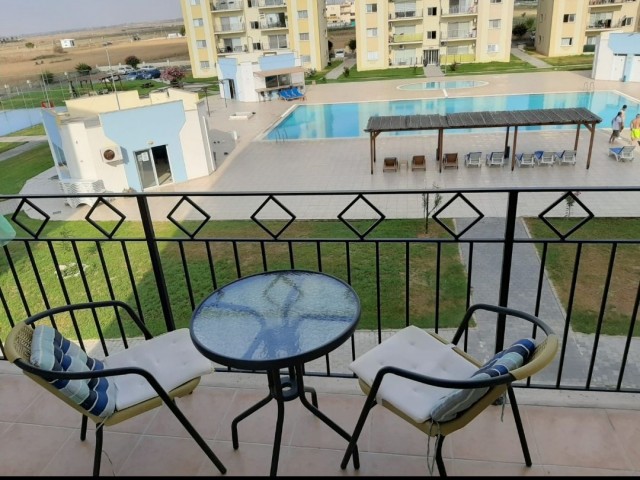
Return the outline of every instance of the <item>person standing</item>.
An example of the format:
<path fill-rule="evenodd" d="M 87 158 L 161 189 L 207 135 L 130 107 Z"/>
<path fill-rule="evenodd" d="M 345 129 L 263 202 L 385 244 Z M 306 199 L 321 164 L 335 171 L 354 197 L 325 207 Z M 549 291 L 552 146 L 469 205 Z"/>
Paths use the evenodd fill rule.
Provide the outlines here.
<path fill-rule="evenodd" d="M 609 139 L 609 144 L 613 144 L 615 139 L 619 137 L 622 129 L 623 128 L 622 111 L 619 111 L 615 117 L 612 121 L 612 133 Z"/>
<path fill-rule="evenodd" d="M 632 146 L 636 141 L 639 146 L 640 144 L 640 113 L 630 122 L 630 136 Z"/>
<path fill-rule="evenodd" d="M 620 112 L 622 120 L 622 122 L 620 131 L 621 133 L 624 128 L 626 123 L 626 116 L 627 104 L 623 105 Z"/>

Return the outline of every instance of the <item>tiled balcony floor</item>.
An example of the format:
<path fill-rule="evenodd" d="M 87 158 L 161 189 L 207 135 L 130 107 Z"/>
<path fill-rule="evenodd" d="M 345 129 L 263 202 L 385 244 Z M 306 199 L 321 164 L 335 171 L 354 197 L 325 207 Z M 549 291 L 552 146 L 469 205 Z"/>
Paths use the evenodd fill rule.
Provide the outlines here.
<path fill-rule="evenodd" d="M 492 407 L 464 429 L 449 436 L 444 443 L 444 456 L 449 475 L 465 476 L 576 475 L 638 475 L 640 471 L 640 415 L 636 396 L 623 394 L 550 392 L 516 389 L 533 463 L 531 469 L 525 466 L 510 408 L 506 406 L 502 423 L 500 406 Z M 0 363 L 0 428 L 3 438 L 0 454 L 2 474 L 9 476 L 84 476 L 92 473 L 94 434 L 90 431 L 85 442 L 79 440 L 80 416 L 4 361 Z M 286 404 L 282 445 L 278 474 L 305 476 L 400 476 L 429 475 L 426 437 L 381 407 L 374 408 L 359 442 L 361 469 L 355 471 L 351 462 L 344 472 L 339 466 L 346 445 L 345 441 L 309 412 L 296 400 Z M 274 401 L 239 424 L 240 449 L 234 451 L 231 444 L 231 419 L 266 395 L 266 379 L 263 375 L 216 373 L 205 377 L 192 396 L 178 400 L 178 404 L 227 467 L 227 476 L 267 476 L 269 472 L 276 412 Z M 101 476 L 207 476 L 220 474 L 165 406 L 105 430 Z M 348 431 L 352 431 L 364 400 L 353 379 L 308 378 L 307 384 L 317 387 L 320 409 Z"/>

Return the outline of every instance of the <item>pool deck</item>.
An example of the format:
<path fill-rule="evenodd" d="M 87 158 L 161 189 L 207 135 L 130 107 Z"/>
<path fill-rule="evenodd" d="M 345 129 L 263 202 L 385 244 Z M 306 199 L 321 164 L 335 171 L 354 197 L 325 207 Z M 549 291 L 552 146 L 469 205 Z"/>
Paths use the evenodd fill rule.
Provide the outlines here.
<path fill-rule="evenodd" d="M 487 152 L 504 150 L 505 133 L 444 134 L 444 152 L 459 152 L 460 168 L 439 171 L 435 156 L 437 136 L 433 134 L 397 137 L 381 135 L 377 142 L 378 161 L 370 174 L 369 138 L 273 142 L 260 141 L 269 127 L 296 105 L 405 99 L 444 98 L 443 90 L 398 90 L 399 85 L 429 81 L 425 78 L 314 85 L 307 86 L 306 100 L 247 103 L 209 97 L 210 126 L 223 131 L 235 131 L 238 136 L 237 145 L 210 176 L 151 190 L 159 192 L 351 191 L 356 190 L 410 190 L 429 188 L 480 188 L 561 186 L 575 190 L 587 186 L 635 186 L 640 184 L 640 161 L 616 162 L 609 154 L 609 129 L 599 129 L 595 135 L 590 169 L 585 169 L 590 133 L 581 127 L 576 165 L 526 168 L 495 167 L 467 168 L 463 162 L 464 154 L 471 151 Z M 514 94 L 601 91 L 616 91 L 640 103 L 640 84 L 592 80 L 587 72 L 533 72 L 533 73 L 445 77 L 437 80 L 470 80 L 488 82 L 484 86 L 447 90 L 448 97 Z M 517 152 L 541 150 L 559 151 L 573 148 L 575 130 L 518 132 Z M 390 218 L 423 216 L 420 195 L 395 196 L 380 199 L 376 205 Z M 591 207 L 598 216 L 640 216 L 640 202 L 637 197 L 615 201 L 602 194 Z M 246 218 L 256 209 L 255 198 L 237 199 L 212 202 L 213 217 L 217 219 Z M 332 218 L 345 206 L 344 202 L 321 202 L 311 198 L 296 205 L 298 218 Z M 27 183 L 22 193 L 59 192 L 49 171 Z M 60 201 L 46 205 L 56 219 L 81 219 L 89 207 L 69 208 Z M 505 203 L 489 199 L 478 204 L 486 216 L 503 216 Z M 413 172 L 407 167 L 412 155 L 426 154 L 427 170 Z M 383 172 L 381 158 L 396 155 L 402 164 L 397 172 Z M 540 200 L 521 203 L 521 214 L 536 214 L 540 212 Z M 152 214 L 160 220 L 176 201 L 167 198 L 167 206 L 153 209 Z M 230 121 L 228 116 L 238 111 L 256 112 L 250 119 Z M 129 209 L 122 198 L 112 202 L 132 219 L 135 209 Z M 628 127 L 615 146 L 629 145 Z M 449 215 L 466 216 L 465 211 L 452 209 Z M 627 120 L 638 112 L 628 109 Z M 548 194 L 550 200 L 559 196 Z M 511 128 L 510 145 L 514 137 Z"/>

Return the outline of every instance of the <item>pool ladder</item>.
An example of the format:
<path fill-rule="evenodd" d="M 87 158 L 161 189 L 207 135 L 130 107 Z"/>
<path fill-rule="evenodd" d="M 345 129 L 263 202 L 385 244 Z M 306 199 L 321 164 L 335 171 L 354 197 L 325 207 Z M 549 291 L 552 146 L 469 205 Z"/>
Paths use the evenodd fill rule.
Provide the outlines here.
<path fill-rule="evenodd" d="M 283 143 L 286 141 L 284 140 L 288 140 L 286 129 L 281 129 L 283 130 L 278 129 L 275 133 L 276 133 L 276 143 L 282 142 Z"/>
<path fill-rule="evenodd" d="M 593 93 L 595 90 L 595 85 L 593 81 L 585 81 L 584 86 L 585 91 L 588 93 Z"/>

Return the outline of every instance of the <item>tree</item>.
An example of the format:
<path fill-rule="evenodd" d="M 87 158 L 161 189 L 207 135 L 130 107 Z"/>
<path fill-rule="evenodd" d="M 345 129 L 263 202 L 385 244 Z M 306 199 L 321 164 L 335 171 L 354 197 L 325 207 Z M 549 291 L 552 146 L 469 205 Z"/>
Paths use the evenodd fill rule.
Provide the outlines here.
<path fill-rule="evenodd" d="M 520 37 L 524 36 L 527 32 L 528 31 L 528 27 L 524 23 L 520 23 L 518 24 L 513 26 L 512 30 L 512 34 L 515 36 Z"/>
<path fill-rule="evenodd" d="M 333 43 L 330 39 L 328 42 L 328 51 L 331 51 L 333 48 Z"/>
<path fill-rule="evenodd" d="M 26 42 L 28 43 L 25 43 L 25 47 L 31 49 L 35 47 L 34 43 L 30 42 Z"/>
<path fill-rule="evenodd" d="M 85 63 L 80 63 L 75 66 L 75 70 L 80 74 L 83 75 L 87 75 L 91 72 L 92 68 L 92 67 Z"/>
<path fill-rule="evenodd" d="M 165 69 L 160 78 L 164 80 L 169 81 L 171 86 L 180 88 L 182 84 L 181 80 L 186 76 L 185 72 L 179 67 L 170 67 Z"/>
<path fill-rule="evenodd" d="M 138 57 L 134 55 L 130 55 L 125 58 L 124 62 L 125 64 L 130 66 L 135 69 L 137 68 L 138 64 L 142 63 Z"/>
<path fill-rule="evenodd" d="M 183 25 L 182 25 L 180 30 L 180 34 L 181 36 L 185 36 L 186 32 L 185 26 Z"/>
<path fill-rule="evenodd" d="M 356 41 L 355 39 L 351 39 L 350 41 L 349 39 L 348 45 L 351 51 L 355 51 L 356 49 Z"/>

